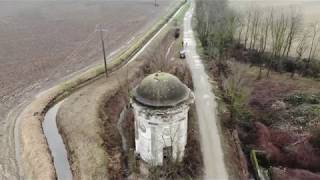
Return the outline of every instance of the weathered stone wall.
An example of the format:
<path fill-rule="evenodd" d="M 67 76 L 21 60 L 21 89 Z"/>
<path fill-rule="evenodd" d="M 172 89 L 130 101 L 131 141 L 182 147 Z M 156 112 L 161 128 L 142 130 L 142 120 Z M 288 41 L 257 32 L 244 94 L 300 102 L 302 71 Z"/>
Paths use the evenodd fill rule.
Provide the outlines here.
<path fill-rule="evenodd" d="M 156 165 L 162 165 L 163 161 L 163 148 L 172 146 L 172 155 L 173 159 L 177 159 L 182 160 L 184 153 L 185 146 L 187 142 L 187 134 L 188 112 L 189 108 L 188 104 L 183 104 L 177 107 L 166 109 L 157 110 L 142 106 L 136 103 L 133 103 L 135 117 L 136 143 L 136 152 L 140 155 L 143 160 L 151 164 Z"/>

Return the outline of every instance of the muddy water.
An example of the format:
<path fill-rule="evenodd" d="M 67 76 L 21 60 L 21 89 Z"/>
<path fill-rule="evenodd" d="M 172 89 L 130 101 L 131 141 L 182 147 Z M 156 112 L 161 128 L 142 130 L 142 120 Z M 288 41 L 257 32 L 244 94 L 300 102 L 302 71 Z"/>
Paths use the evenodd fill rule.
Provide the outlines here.
<path fill-rule="evenodd" d="M 43 124 L 43 130 L 48 142 L 50 150 L 52 154 L 54 161 L 54 165 L 56 170 L 57 176 L 59 180 L 71 180 L 72 178 L 72 174 L 70 168 L 69 162 L 67 156 L 67 152 L 61 136 L 59 133 L 56 122 L 56 117 L 58 110 L 62 103 L 62 101 L 54 106 L 46 113 L 45 118 Z"/>
<path fill-rule="evenodd" d="M 123 125 L 124 121 L 128 120 L 127 119 L 128 111 L 128 106 L 125 106 L 121 112 L 117 123 L 117 128 L 119 133 L 121 137 L 122 143 L 122 155 L 124 158 L 124 170 L 125 177 L 128 177 L 129 173 L 129 168 L 128 163 L 129 165 L 128 158 L 128 143 L 127 138 L 125 134 L 126 129 L 124 129 L 122 125 Z"/>
<path fill-rule="evenodd" d="M 122 142 L 122 149 L 126 154 L 128 150 L 128 148 L 127 139 L 125 135 L 125 129 L 123 129 L 122 125 L 127 118 L 128 110 L 127 106 L 125 106 L 120 114 L 120 116 L 117 123 L 117 128 L 121 136 Z"/>

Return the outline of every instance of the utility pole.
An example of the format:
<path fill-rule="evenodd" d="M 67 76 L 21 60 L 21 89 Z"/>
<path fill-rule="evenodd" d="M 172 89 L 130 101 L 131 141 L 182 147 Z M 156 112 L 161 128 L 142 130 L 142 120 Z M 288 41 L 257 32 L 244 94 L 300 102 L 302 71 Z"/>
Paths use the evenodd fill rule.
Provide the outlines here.
<path fill-rule="evenodd" d="M 103 35 L 103 31 L 101 23 L 100 26 L 100 36 L 102 47 L 103 56 L 104 60 L 104 65 L 106 78 L 108 78 L 108 76 L 107 63 L 106 58 L 105 45 Z"/>

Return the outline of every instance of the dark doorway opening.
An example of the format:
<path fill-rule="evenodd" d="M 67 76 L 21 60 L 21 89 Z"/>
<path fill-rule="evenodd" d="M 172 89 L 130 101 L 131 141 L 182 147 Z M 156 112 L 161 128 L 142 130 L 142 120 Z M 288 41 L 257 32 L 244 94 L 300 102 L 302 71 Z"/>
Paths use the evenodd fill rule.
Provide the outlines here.
<path fill-rule="evenodd" d="M 169 164 L 172 160 L 172 146 L 167 146 L 169 147 L 164 147 L 163 150 L 163 164 L 165 165 Z"/>

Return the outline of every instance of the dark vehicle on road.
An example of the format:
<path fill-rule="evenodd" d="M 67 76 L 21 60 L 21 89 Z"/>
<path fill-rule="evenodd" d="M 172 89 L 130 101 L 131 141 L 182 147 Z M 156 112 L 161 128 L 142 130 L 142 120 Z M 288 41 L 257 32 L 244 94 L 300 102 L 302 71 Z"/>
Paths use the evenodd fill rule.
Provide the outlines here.
<path fill-rule="evenodd" d="M 174 36 L 177 40 L 179 38 L 180 34 L 180 28 L 176 28 L 175 31 Z"/>

